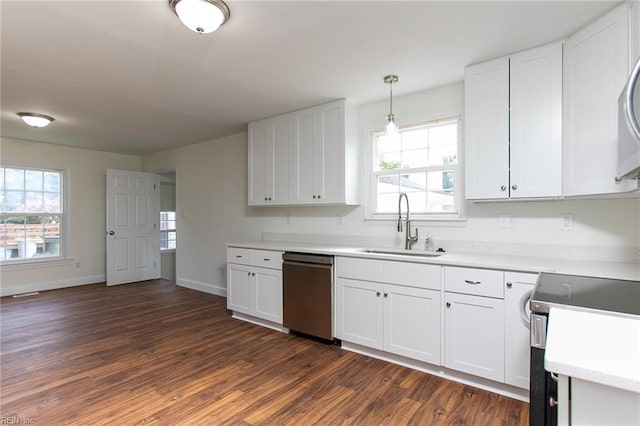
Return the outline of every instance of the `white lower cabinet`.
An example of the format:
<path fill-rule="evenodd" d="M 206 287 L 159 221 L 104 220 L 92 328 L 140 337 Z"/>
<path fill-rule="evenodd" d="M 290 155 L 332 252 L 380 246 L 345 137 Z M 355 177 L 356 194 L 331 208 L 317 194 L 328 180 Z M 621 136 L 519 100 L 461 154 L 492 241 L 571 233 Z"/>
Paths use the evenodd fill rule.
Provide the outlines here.
<path fill-rule="evenodd" d="M 504 381 L 504 303 L 502 299 L 446 292 L 445 297 L 445 359 L 444 365 L 449 368 L 500 382 Z"/>
<path fill-rule="evenodd" d="M 281 252 L 274 252 L 263 250 L 256 250 L 233 248 L 227 249 L 227 306 L 229 310 L 269 321 L 282 325 L 282 289 Z"/>
<path fill-rule="evenodd" d="M 437 365 L 441 365 L 441 317 L 440 266 L 419 264 L 414 263 L 338 257 L 336 261 L 336 336 L 342 340 Z"/>
<path fill-rule="evenodd" d="M 384 286 L 380 283 L 342 278 L 338 278 L 336 282 L 336 334 L 338 338 L 350 342 L 382 350 L 383 346 L 383 302 L 380 296 Z"/>
<path fill-rule="evenodd" d="M 342 278 L 337 278 L 337 336 L 343 340 L 434 364 L 440 364 L 440 291 Z"/>
<path fill-rule="evenodd" d="M 385 285 L 383 289 L 384 315 L 384 350 L 411 358 L 439 365 L 440 361 L 441 336 L 440 307 L 440 291 L 399 286 L 395 285 Z"/>

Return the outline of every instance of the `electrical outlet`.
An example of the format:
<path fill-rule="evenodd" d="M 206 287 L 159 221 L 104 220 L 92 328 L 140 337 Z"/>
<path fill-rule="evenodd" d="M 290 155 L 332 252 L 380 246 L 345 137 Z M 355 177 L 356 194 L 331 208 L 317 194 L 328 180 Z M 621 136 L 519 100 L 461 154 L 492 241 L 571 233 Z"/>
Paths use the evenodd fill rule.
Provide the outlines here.
<path fill-rule="evenodd" d="M 572 291 L 572 284 L 570 283 L 561 283 L 560 288 L 560 296 L 566 299 L 569 300 L 571 299 Z"/>
<path fill-rule="evenodd" d="M 568 231 L 573 229 L 573 215 L 571 214 L 562 214 L 560 217 L 561 221 L 560 225 L 560 229 L 564 231 Z"/>
<path fill-rule="evenodd" d="M 513 216 L 513 214 L 509 213 L 501 213 L 503 214 L 499 214 L 499 228 L 504 229 L 515 229 L 515 224 Z"/>

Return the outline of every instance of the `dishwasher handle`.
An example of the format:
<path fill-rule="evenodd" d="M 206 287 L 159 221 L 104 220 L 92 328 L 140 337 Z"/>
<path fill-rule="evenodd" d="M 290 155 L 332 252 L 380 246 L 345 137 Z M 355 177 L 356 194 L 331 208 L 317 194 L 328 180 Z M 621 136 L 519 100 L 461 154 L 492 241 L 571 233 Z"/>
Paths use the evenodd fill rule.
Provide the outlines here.
<path fill-rule="evenodd" d="M 306 264 L 316 264 L 327 265 L 331 266 L 334 262 L 333 256 L 304 253 L 289 252 L 285 252 L 282 256 L 284 263 L 290 262 L 294 262 Z"/>
<path fill-rule="evenodd" d="M 332 269 L 332 265 L 330 264 L 314 263 L 300 262 L 288 260 L 284 260 L 283 263 L 283 269 L 289 266 L 320 269 L 328 269 L 328 270 Z"/>

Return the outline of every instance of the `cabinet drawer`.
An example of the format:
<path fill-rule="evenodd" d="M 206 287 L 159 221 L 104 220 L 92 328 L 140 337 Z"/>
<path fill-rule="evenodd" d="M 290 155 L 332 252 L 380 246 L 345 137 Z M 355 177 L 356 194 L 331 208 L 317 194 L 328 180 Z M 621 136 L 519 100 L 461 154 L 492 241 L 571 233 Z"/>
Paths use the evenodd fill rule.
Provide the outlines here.
<path fill-rule="evenodd" d="M 251 250 L 245 248 L 227 247 L 227 262 L 231 263 L 251 265 L 252 260 L 251 255 Z"/>
<path fill-rule="evenodd" d="M 406 262 L 388 261 L 384 261 L 384 282 L 428 289 L 441 290 L 441 267 L 437 265 L 431 265 Z"/>
<path fill-rule="evenodd" d="M 501 271 L 478 269 L 468 268 L 444 267 L 445 280 L 445 291 L 490 297 L 502 299 L 504 297 L 503 278 L 503 272 Z"/>
<path fill-rule="evenodd" d="M 276 251 L 260 250 L 252 250 L 252 264 L 255 266 L 282 270 L 282 256 L 283 252 Z"/>
<path fill-rule="evenodd" d="M 336 260 L 336 272 L 339 277 L 349 278 L 361 280 L 382 282 L 383 278 L 383 261 L 374 259 L 349 258 L 345 257 L 338 257 Z"/>

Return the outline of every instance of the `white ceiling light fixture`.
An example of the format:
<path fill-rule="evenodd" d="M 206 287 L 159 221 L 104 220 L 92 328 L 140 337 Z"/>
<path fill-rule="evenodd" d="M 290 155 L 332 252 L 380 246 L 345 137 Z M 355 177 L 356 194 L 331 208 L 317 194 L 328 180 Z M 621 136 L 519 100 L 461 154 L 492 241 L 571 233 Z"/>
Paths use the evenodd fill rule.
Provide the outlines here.
<path fill-rule="evenodd" d="M 395 122 L 395 116 L 392 111 L 392 85 L 398 82 L 398 75 L 388 75 L 383 78 L 385 83 L 389 84 L 390 94 L 389 109 L 389 113 L 387 116 L 387 122 L 385 130 L 385 136 L 396 136 L 398 132 L 398 127 Z"/>
<path fill-rule="evenodd" d="M 24 112 L 20 112 L 16 114 L 28 125 L 33 127 L 40 128 L 48 126 L 54 119 L 54 118 L 43 114 L 35 113 Z"/>
<path fill-rule="evenodd" d="M 169 0 L 170 6 L 185 26 L 195 32 L 201 34 L 213 32 L 226 22 L 230 16 L 230 11 L 227 5 L 221 0 Z"/>

